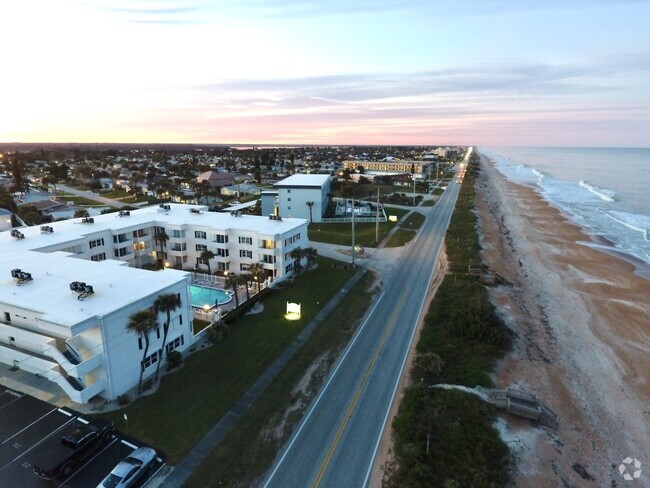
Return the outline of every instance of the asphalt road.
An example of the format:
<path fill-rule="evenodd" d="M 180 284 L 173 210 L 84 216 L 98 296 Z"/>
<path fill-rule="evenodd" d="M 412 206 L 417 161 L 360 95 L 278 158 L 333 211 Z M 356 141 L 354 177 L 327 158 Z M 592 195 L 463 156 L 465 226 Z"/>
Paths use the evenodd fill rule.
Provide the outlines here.
<path fill-rule="evenodd" d="M 384 290 L 366 317 L 359 330 L 337 363 L 325 384 L 310 406 L 306 414 L 267 474 L 262 487 L 310 487 L 357 488 L 367 486 L 378 447 L 404 366 L 419 318 L 423 311 L 423 305 L 460 187 L 459 178 L 455 177 L 434 207 L 421 207 L 417 210 L 425 213 L 426 219 L 417 236 L 404 250 L 391 277 L 386 280 Z"/>

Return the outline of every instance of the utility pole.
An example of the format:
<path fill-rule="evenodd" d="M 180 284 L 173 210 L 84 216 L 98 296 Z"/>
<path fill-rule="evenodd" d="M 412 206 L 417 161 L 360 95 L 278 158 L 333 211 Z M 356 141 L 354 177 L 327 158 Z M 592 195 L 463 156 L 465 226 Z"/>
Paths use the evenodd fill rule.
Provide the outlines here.
<path fill-rule="evenodd" d="M 351 225 L 352 229 L 352 264 L 353 270 L 355 267 L 355 231 L 354 210 L 354 198 L 353 197 L 351 201 L 352 203 L 351 205 L 352 215 Z"/>
<path fill-rule="evenodd" d="M 376 234 L 375 241 L 378 246 L 379 242 L 378 240 L 379 234 L 379 201 L 380 191 L 378 187 L 377 192 L 376 221 Z"/>
<path fill-rule="evenodd" d="M 415 179 L 415 175 L 413 174 L 412 173 L 413 185 L 413 206 L 415 206 L 415 183 L 416 183 Z"/>

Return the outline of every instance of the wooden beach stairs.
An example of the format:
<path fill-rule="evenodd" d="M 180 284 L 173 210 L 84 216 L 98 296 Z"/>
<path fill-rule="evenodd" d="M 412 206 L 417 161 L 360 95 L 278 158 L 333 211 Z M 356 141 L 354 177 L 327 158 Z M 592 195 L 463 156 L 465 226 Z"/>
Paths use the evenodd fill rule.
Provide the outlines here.
<path fill-rule="evenodd" d="M 477 276 L 480 280 L 482 284 L 489 285 L 493 286 L 501 284 L 503 285 L 512 286 L 512 283 L 510 282 L 497 272 L 484 267 L 476 266 L 468 266 L 468 273 Z"/>
<path fill-rule="evenodd" d="M 517 389 L 507 388 L 504 390 L 492 390 L 489 394 L 490 402 L 494 404 L 497 409 L 506 411 L 509 413 L 534 420 L 536 423 L 544 425 L 557 430 L 559 425 L 556 414 L 547 406 L 533 394 Z"/>

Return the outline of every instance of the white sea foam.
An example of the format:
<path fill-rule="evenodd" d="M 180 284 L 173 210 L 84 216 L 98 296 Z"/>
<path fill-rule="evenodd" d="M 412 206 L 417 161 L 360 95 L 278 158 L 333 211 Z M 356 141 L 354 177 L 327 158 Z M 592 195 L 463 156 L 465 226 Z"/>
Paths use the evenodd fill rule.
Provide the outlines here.
<path fill-rule="evenodd" d="M 605 213 L 609 218 L 617 222 L 634 231 L 641 233 L 645 240 L 646 241 L 650 242 L 650 216 L 628 213 L 626 212 L 612 211 Z"/>
<path fill-rule="evenodd" d="M 616 249 L 650 263 L 650 194 L 647 190 L 650 186 L 650 149 L 527 149 L 524 156 L 520 148 L 506 149 L 503 155 L 500 149 L 489 154 L 502 174 L 511 181 L 537 187 L 544 198 L 564 211 L 567 216 L 594 235 L 602 236 L 613 242 Z"/>
<path fill-rule="evenodd" d="M 592 193 L 596 195 L 604 201 L 613 202 L 616 192 L 613 190 L 608 189 L 599 187 L 595 185 L 590 184 L 582 179 L 579 183 L 580 186 L 587 189 Z"/>

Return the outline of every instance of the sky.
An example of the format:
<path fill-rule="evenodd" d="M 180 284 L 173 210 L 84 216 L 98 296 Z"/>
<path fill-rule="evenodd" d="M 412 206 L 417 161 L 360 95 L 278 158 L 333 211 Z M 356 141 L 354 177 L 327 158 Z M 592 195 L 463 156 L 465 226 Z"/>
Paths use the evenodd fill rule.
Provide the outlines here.
<path fill-rule="evenodd" d="M 0 3 L 0 142 L 96 142 L 234 144 L 433 145 L 650 147 L 650 0 L 166 0 L 6 0 Z"/>

